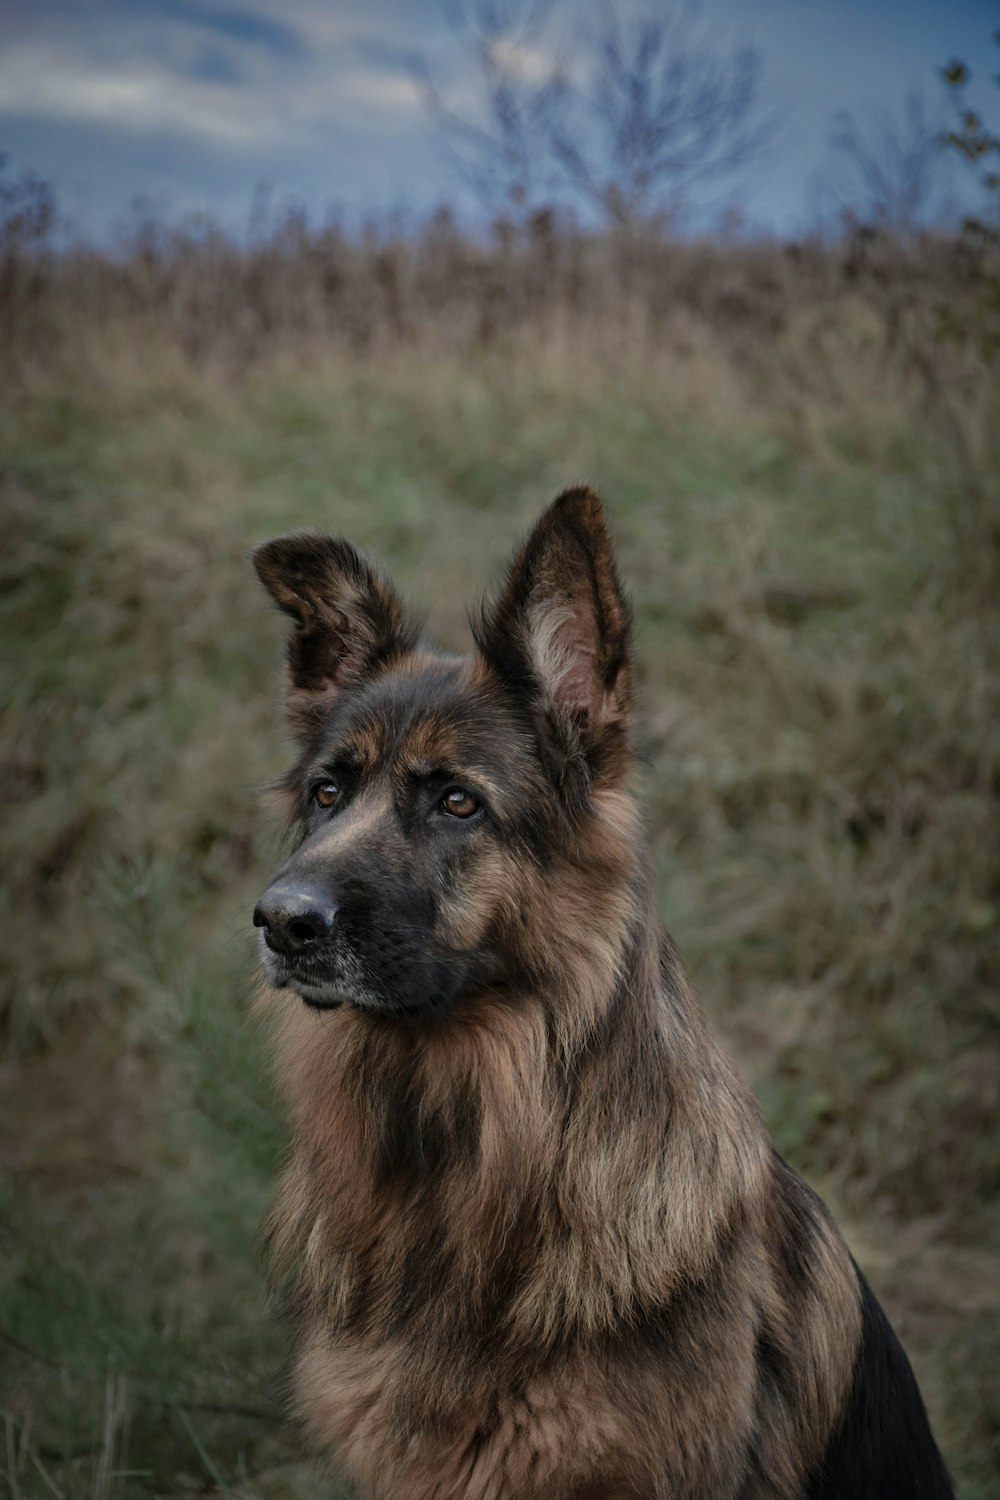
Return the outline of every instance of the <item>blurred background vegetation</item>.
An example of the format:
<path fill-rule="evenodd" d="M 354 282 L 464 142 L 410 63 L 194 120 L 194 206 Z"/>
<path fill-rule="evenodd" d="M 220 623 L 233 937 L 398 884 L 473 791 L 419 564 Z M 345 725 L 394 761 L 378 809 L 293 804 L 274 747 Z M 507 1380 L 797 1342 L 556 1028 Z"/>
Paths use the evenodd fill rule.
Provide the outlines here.
<path fill-rule="evenodd" d="M 999 1122 L 1000 846 L 1000 249 L 996 228 L 995 136 L 960 103 L 965 74 L 956 62 L 945 79 L 955 98 L 946 154 L 979 173 L 983 211 L 935 228 L 912 205 L 928 124 L 915 105 L 893 151 L 845 120 L 842 159 L 856 186 L 856 212 L 835 232 L 790 244 L 676 236 L 656 194 L 610 195 L 599 223 L 502 177 L 490 229 L 471 232 L 446 208 L 419 226 L 384 222 L 356 235 L 259 202 L 248 235 L 145 217 L 112 249 L 65 240 L 50 187 L 28 174 L 0 176 L 0 526 L 3 1061 L 0 1065 L 0 1377 L 6 1434 L 0 1474 L 14 1497 L 218 1493 L 263 1500 L 331 1494 L 282 1421 L 283 1327 L 265 1297 L 255 1237 L 283 1145 L 262 1045 L 246 1017 L 253 965 L 248 913 L 282 846 L 254 791 L 287 760 L 275 699 L 283 632 L 245 563 L 252 543 L 291 526 L 339 529 L 387 562 L 443 646 L 464 648 L 464 608 L 491 579 L 519 531 L 565 482 L 586 477 L 604 492 L 636 607 L 646 756 L 642 779 L 663 910 L 710 1018 L 758 1089 L 779 1148 L 829 1201 L 910 1352 L 963 1500 L 988 1500 L 1000 1480 Z"/>

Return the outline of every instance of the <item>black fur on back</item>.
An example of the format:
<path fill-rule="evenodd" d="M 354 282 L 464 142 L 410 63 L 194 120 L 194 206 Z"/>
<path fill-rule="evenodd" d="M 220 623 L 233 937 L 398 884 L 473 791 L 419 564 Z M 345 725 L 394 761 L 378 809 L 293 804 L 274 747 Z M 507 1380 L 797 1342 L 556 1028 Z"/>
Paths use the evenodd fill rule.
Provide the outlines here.
<path fill-rule="evenodd" d="M 906 1355 L 862 1273 L 856 1268 L 862 1300 L 862 1333 L 852 1390 L 842 1422 L 820 1467 L 805 1490 L 804 1500 L 953 1500 L 955 1491 L 930 1429 L 921 1395 Z"/>

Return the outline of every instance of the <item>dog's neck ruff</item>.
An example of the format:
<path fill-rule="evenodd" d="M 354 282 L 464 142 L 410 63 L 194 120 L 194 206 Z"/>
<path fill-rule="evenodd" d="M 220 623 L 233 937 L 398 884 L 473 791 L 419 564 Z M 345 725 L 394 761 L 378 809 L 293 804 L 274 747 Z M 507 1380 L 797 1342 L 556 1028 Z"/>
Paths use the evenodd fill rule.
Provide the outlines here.
<path fill-rule="evenodd" d="M 577 992 L 481 993 L 425 1027 L 371 1016 L 349 1008 L 322 1017 L 282 1000 L 278 1039 L 281 1071 L 292 1106 L 292 1162 L 269 1223 L 275 1265 L 294 1269 L 302 1311 L 353 1337 L 389 1335 L 411 1341 L 417 1359 L 449 1343 L 452 1362 L 476 1362 L 548 1352 L 609 1331 L 669 1302 L 680 1286 L 703 1275 L 721 1238 L 732 1232 L 758 1192 L 769 1149 L 754 1101 L 733 1073 L 704 1027 L 672 949 L 643 908 L 649 889 L 632 879 L 618 894 L 618 940 L 613 949 L 595 922 L 589 944 L 575 935 L 571 964 L 554 930 L 552 964 L 581 976 Z M 470 1329 L 478 1332 L 482 1348 L 470 1350 Z"/>

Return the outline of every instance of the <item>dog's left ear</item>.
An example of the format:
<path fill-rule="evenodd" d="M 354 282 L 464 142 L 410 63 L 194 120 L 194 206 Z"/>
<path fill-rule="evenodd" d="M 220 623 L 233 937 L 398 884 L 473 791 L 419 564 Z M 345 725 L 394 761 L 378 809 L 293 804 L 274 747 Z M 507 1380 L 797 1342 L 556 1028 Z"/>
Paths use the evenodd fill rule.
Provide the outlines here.
<path fill-rule="evenodd" d="M 621 589 L 600 499 L 590 488 L 577 486 L 562 493 L 541 517 L 515 556 L 496 600 L 486 606 L 474 629 L 477 645 L 490 666 L 522 697 L 527 694 L 543 724 L 543 744 L 559 759 L 559 778 L 564 781 L 580 768 L 581 753 L 590 776 L 609 781 L 618 778 L 627 764 L 632 707 L 632 678 L 630 652 L 630 610 Z"/>

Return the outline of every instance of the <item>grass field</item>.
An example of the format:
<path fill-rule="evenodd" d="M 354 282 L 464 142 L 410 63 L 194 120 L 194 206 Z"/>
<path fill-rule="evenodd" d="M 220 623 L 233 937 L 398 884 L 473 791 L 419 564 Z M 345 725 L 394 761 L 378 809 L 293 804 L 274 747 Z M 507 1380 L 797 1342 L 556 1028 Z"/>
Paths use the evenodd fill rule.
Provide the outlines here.
<path fill-rule="evenodd" d="M 271 1500 L 332 1494 L 281 1420 L 284 1330 L 265 1300 L 256 1235 L 283 1142 L 259 1041 L 246 1019 L 253 955 L 248 912 L 279 855 L 279 835 L 254 792 L 287 758 L 275 700 L 283 631 L 246 565 L 251 543 L 292 526 L 338 529 L 389 562 L 405 593 L 430 605 L 430 632 L 443 645 L 464 643 L 464 608 L 490 580 L 518 532 L 565 481 L 586 477 L 603 489 L 636 605 L 646 757 L 642 776 L 663 912 L 710 1016 L 757 1087 L 779 1147 L 828 1199 L 909 1349 L 964 1500 L 988 1500 L 1000 1482 L 1000 1013 L 998 1009 L 1000 719 L 995 462 L 986 434 L 956 450 L 941 427 L 886 397 L 862 356 L 838 406 L 786 404 L 698 356 L 639 376 L 557 361 L 433 363 L 417 357 L 285 367 L 276 362 L 227 381 L 132 350 L 98 380 L 39 375 L 8 387 L 0 412 L 3 872 L 1 968 L 8 1001 L 1 1084 L 0 1365 L 7 1445 L 0 1469 L 14 1497 L 218 1493 Z"/>

